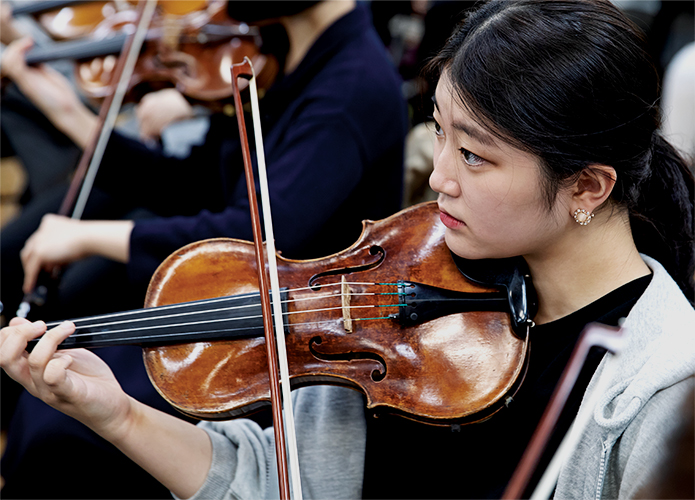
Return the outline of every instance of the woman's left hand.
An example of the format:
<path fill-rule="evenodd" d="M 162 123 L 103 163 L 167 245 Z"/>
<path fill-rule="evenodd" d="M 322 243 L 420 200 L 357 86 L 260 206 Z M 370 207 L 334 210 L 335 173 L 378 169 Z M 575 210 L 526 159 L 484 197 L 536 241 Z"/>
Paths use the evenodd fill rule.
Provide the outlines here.
<path fill-rule="evenodd" d="M 193 108 L 181 93 L 175 89 L 163 89 L 163 90 L 152 92 L 145 95 L 136 108 L 136 116 L 139 122 L 140 136 L 143 141 L 152 141 L 160 138 L 163 131 L 166 127 L 175 122 L 194 117 Z"/>
<path fill-rule="evenodd" d="M 131 412 L 131 400 L 123 391 L 106 363 L 90 351 L 83 349 L 56 351 L 58 345 L 76 330 L 72 322 L 64 322 L 49 330 L 43 321 L 32 322 L 22 318 L 12 318 L 9 326 L 0 330 L 0 366 L 12 378 L 26 388 L 29 393 L 62 412 L 79 420 L 104 436 L 115 435 L 124 428 Z M 30 354 L 26 350 L 29 340 L 42 336 Z"/>

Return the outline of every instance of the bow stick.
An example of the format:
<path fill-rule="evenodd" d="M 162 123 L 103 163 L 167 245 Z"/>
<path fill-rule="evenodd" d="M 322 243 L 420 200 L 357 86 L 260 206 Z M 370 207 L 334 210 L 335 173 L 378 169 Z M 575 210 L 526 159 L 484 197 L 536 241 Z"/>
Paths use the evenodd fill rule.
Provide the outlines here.
<path fill-rule="evenodd" d="M 104 119 L 99 133 L 86 150 L 83 155 L 80 167 L 92 158 L 85 173 L 79 166 L 75 178 L 84 177 L 79 194 L 72 215 L 73 220 L 81 218 L 109 138 L 113 129 L 132 75 L 136 64 L 157 4 L 157 0 L 147 0 L 145 4 L 138 7 L 139 20 L 135 33 L 127 40 L 123 51 L 126 55 L 125 59 L 120 58 L 114 76 L 117 80 L 117 86 L 114 92 L 108 96 L 100 109 L 100 120 Z M 71 200 L 67 195 L 60 210 L 69 211 Z M 107 112 L 102 113 L 105 108 Z"/>
<path fill-rule="evenodd" d="M 67 192 L 57 214 L 67 216 L 72 207 L 72 219 L 80 219 L 90 193 L 109 138 L 120 110 L 131 77 L 157 4 L 157 0 L 148 0 L 138 7 L 137 13 L 138 19 L 136 31 L 127 38 L 113 74 L 112 81 L 116 83 L 116 90 L 107 96 L 101 106 L 96 128 L 90 141 L 83 152 Z M 27 317 L 30 311 L 32 302 L 41 304 L 44 300 L 46 285 L 39 285 L 25 296 L 16 313 L 18 317 Z M 55 269 L 52 275 L 53 279 L 58 276 Z M 46 278 L 40 278 L 39 282 L 44 282 Z"/>
<path fill-rule="evenodd" d="M 232 78 L 237 118 L 239 126 L 250 207 L 259 280 L 260 295 L 263 315 L 274 427 L 276 452 L 281 498 L 290 499 L 290 491 L 286 459 L 285 428 L 289 445 L 289 461 L 294 497 L 301 500 L 302 495 L 294 421 L 290 395 L 289 371 L 285 344 L 284 327 L 270 204 L 256 83 L 254 70 L 249 58 L 245 57 L 244 62 L 232 65 Z M 266 239 L 266 247 L 268 262 L 268 273 L 266 273 L 257 199 L 240 91 L 236 80 L 241 77 L 246 78 L 248 82 L 256 148 L 256 154 Z M 272 315 L 267 282 L 270 274 L 273 311 Z M 275 335 L 273 335 L 273 315 L 275 320 Z M 278 364 L 280 369 L 280 378 L 277 372 Z M 283 382 L 280 392 L 279 381 Z"/>

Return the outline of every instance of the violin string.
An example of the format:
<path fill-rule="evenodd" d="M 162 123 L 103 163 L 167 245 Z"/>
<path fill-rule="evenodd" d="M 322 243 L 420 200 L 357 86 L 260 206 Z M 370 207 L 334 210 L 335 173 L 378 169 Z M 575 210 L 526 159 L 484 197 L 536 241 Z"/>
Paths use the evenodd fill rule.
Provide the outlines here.
<path fill-rule="evenodd" d="M 183 336 L 187 339 L 193 338 L 210 333 L 220 334 L 221 333 L 239 331 L 262 330 L 263 326 L 259 325 L 254 327 L 230 328 L 203 331 L 189 332 L 178 334 L 160 334 L 144 335 L 129 337 L 128 340 L 133 341 L 141 341 L 161 339 L 173 340 L 178 336 Z M 334 323 L 343 319 L 336 317 L 335 319 L 298 323 L 293 323 L 291 327 L 302 326 L 311 326 Z M 387 316 L 385 317 L 361 318 L 353 318 L 353 321 L 392 319 Z M 123 341 L 119 338 L 102 340 L 104 344 L 110 342 L 117 345 Z M 100 334 L 75 334 L 70 337 L 90 336 L 94 337 Z"/>
<path fill-rule="evenodd" d="M 76 332 L 72 337 L 90 336 L 91 339 L 101 335 L 112 335 L 118 333 L 124 333 L 149 329 L 162 328 L 187 327 L 213 323 L 241 321 L 260 318 L 261 315 L 243 316 L 243 317 L 202 320 L 191 322 L 172 323 L 115 330 L 111 330 L 104 332 L 82 333 Z M 246 305 L 194 311 L 126 320 L 95 324 L 83 325 L 76 324 L 77 330 L 88 328 L 102 328 L 114 325 L 125 325 L 129 323 L 158 321 L 196 314 L 207 314 L 251 307 L 258 307 L 258 304 L 246 304 Z M 316 309 L 310 309 L 283 313 L 283 317 L 292 314 L 307 314 L 345 309 L 347 307 L 335 307 Z M 286 303 L 311 300 L 316 301 L 340 297 L 342 294 L 331 294 L 318 297 L 306 297 L 282 301 Z M 364 305 L 346 306 L 350 309 L 382 307 L 398 307 L 402 304 L 370 304 Z M 356 296 L 397 295 L 401 293 L 359 292 L 350 294 Z M 375 318 L 354 318 L 355 321 L 377 319 L 387 319 L 387 316 Z M 158 310 L 158 307 L 127 312 L 132 313 Z M 259 296 L 258 292 L 244 295 L 242 298 Z M 223 299 L 212 299 L 211 303 L 224 302 Z M 162 307 L 167 310 L 174 309 L 176 305 Z M 90 319 L 99 319 L 103 317 L 83 318 L 81 322 Z M 374 283 L 354 282 L 359 284 L 375 285 Z M 377 283 L 376 285 L 393 285 L 391 284 Z M 240 298 L 236 296 L 226 298 L 231 299 Z M 113 317 L 116 315 L 112 314 L 104 317 Z M 52 326 L 59 323 L 48 324 Z"/>
<path fill-rule="evenodd" d="M 88 337 L 95 340 L 101 336 L 105 336 L 123 333 L 134 332 L 164 328 L 187 327 L 226 322 L 231 324 L 237 321 L 252 319 L 260 319 L 263 315 L 255 315 L 237 318 L 224 318 L 209 320 L 204 320 L 186 323 L 178 323 L 148 326 L 133 328 L 126 328 L 119 330 L 110 330 L 105 332 L 83 333 L 75 333 L 70 336 L 72 338 Z M 200 331 L 180 333 L 181 334 L 165 334 L 145 335 L 127 338 L 132 341 L 161 338 L 165 338 L 169 339 L 184 335 L 188 337 L 194 337 L 197 335 L 204 335 L 208 333 L 219 333 L 246 330 L 250 330 L 263 329 L 262 325 L 257 326 L 250 326 L 239 328 L 230 328 Z M 342 316 L 331 319 L 299 323 L 291 323 L 291 327 L 310 325 L 317 325 L 328 323 L 343 322 Z M 288 312 L 282 314 L 286 317 L 293 314 L 300 314 L 342 310 L 345 308 L 341 307 L 333 307 L 312 310 Z M 403 304 L 392 304 L 378 305 L 347 306 L 351 309 L 394 307 L 401 307 Z M 360 321 L 386 319 L 391 319 L 388 315 L 383 317 L 352 318 L 353 321 Z M 123 339 L 113 339 L 114 342 L 122 342 Z"/>
<path fill-rule="evenodd" d="M 172 304 L 147 308 L 74 319 L 70 319 L 79 329 L 81 323 L 98 320 L 107 320 L 111 318 L 119 318 L 119 321 L 112 324 L 120 324 L 128 321 L 120 318 L 140 314 L 146 314 L 147 318 L 136 319 L 136 321 L 165 319 L 172 316 L 148 316 L 160 312 L 188 308 L 197 304 L 215 304 L 220 303 L 224 304 L 250 298 L 260 297 L 260 292 L 251 292 L 245 294 Z M 241 306 L 233 306 L 228 308 L 210 309 L 177 314 L 185 314 L 208 313 L 246 307 L 257 307 L 259 304 L 248 304 Z M 397 286 L 399 283 L 355 282 L 347 282 L 348 285 L 387 286 Z M 318 300 L 328 297 L 342 296 L 339 292 L 328 296 L 324 295 L 288 300 L 281 303 L 288 303 L 303 300 Z M 399 293 L 369 292 L 350 293 L 352 296 L 365 295 L 395 295 Z M 287 293 L 297 292 L 314 289 L 316 285 L 283 290 Z M 319 288 L 343 286 L 342 282 L 318 285 Z M 46 327 L 51 328 L 59 325 L 62 321 L 48 322 Z M 90 327 L 105 326 L 109 323 L 87 325 Z"/>
<path fill-rule="evenodd" d="M 76 320 L 76 329 L 87 328 L 102 328 L 114 325 L 121 325 L 135 322 L 154 321 L 168 320 L 173 318 L 187 316 L 202 314 L 208 314 L 229 311 L 227 312 L 236 311 L 246 308 L 255 308 L 259 305 L 255 303 L 236 306 L 213 308 L 207 309 L 184 312 L 179 312 L 167 315 L 153 316 L 146 316 L 142 318 L 137 318 L 121 321 L 112 321 L 103 323 L 89 324 L 85 325 L 79 324 L 79 320 Z M 247 316 L 245 317 L 237 317 L 238 320 L 255 318 L 259 316 Z M 137 311 L 145 313 L 149 311 L 154 312 L 156 309 L 144 309 Z M 294 302 L 307 299 L 291 299 L 282 303 Z M 165 326 L 178 326 L 174 322 Z M 324 296 L 321 298 L 327 298 Z"/>
<path fill-rule="evenodd" d="M 246 308 L 257 308 L 259 304 L 245 304 L 245 305 L 202 310 L 185 312 L 167 315 L 139 318 L 123 321 L 114 321 L 110 322 L 84 325 L 76 325 L 76 329 L 87 328 L 101 328 L 114 325 L 122 325 L 135 322 L 154 321 L 166 320 L 177 317 L 188 316 L 200 314 L 208 314 L 229 311 L 236 311 Z M 317 297 L 306 297 L 287 300 L 282 302 L 282 304 L 295 303 L 305 301 L 317 301 L 340 297 L 340 293 L 331 295 L 324 295 Z M 341 307 L 324 309 L 312 309 L 295 311 L 294 314 L 320 312 L 333 309 L 340 309 Z M 232 318 L 236 320 L 255 319 L 263 316 L 256 315 L 254 316 L 247 316 Z M 196 323 L 170 323 L 162 326 L 186 326 Z M 372 293 L 351 294 L 354 295 L 373 296 L 378 294 Z M 363 307 L 379 307 L 378 306 L 360 306 Z M 291 313 L 284 313 L 284 317 Z"/>
<path fill-rule="evenodd" d="M 262 315 L 247 316 L 231 318 L 220 318 L 208 320 L 200 320 L 191 322 L 171 323 L 118 330 L 109 330 L 105 332 L 83 333 L 77 333 L 73 336 L 96 336 L 104 334 L 124 333 L 130 331 L 144 330 L 158 328 L 173 328 L 178 327 L 193 326 L 211 323 L 228 322 L 232 323 L 236 321 L 252 320 L 262 318 Z M 291 315 L 306 314 L 342 310 L 346 307 L 338 306 L 316 309 L 287 312 L 283 312 L 283 317 L 287 317 Z M 388 304 L 384 305 L 374 304 L 368 305 L 360 305 L 346 306 L 350 309 L 388 307 L 400 307 L 400 304 Z M 79 328 L 92 328 L 94 325 L 87 325 Z M 316 323 L 318 322 L 310 322 L 308 323 L 296 323 L 300 325 Z M 342 318 L 335 318 L 342 321 Z M 129 322 L 123 322 L 124 325 Z"/>

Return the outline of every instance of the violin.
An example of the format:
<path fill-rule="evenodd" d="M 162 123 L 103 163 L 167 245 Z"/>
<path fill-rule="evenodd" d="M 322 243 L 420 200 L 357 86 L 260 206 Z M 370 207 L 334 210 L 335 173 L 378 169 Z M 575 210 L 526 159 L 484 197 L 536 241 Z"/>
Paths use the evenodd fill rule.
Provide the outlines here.
<path fill-rule="evenodd" d="M 258 28 L 232 21 L 226 14 L 226 2 L 219 0 L 159 0 L 156 15 L 148 31 L 145 46 L 139 57 L 130 82 L 130 89 L 135 99 L 152 90 L 174 85 L 184 96 L 206 103 L 222 100 L 230 97 L 232 92 L 228 68 L 231 63 L 249 57 L 258 69 L 260 87 L 266 89 L 271 85 L 280 69 L 275 58 L 260 52 L 262 42 Z M 69 4 L 56 11 L 40 14 L 39 21 L 54 38 L 65 40 L 48 47 L 36 47 L 27 54 L 27 63 L 34 64 L 60 59 L 76 59 L 75 82 L 87 97 L 100 100 L 113 92 L 113 74 L 116 64 L 116 54 L 120 53 L 129 32 L 132 32 L 137 16 L 130 2 L 125 2 L 126 8 L 117 8 L 116 2 L 89 2 L 76 5 Z"/>
<path fill-rule="evenodd" d="M 34 15 L 38 23 L 53 40 L 69 40 L 89 35 L 108 17 L 116 15 L 119 10 L 118 5 L 113 1 L 93 1 L 83 2 L 66 1 L 62 2 L 53 2 L 53 7 L 50 3 Z M 13 10 L 14 15 L 18 13 Z"/>
<path fill-rule="evenodd" d="M 277 255 L 292 388 L 313 384 L 336 384 L 364 392 L 369 409 L 397 414 L 432 425 L 450 425 L 484 420 L 499 410 L 522 382 L 529 354 L 528 329 L 536 309 L 535 293 L 527 273 L 517 260 L 499 275 L 498 268 L 454 258 L 446 245 L 436 203 L 419 204 L 378 222 L 364 221 L 361 237 L 348 249 L 321 259 L 291 260 Z M 144 309 L 74 320 L 77 330 L 59 348 L 88 347 L 128 344 L 142 345 L 147 374 L 163 397 L 182 413 L 203 419 L 221 419 L 247 415 L 269 404 L 269 382 L 253 243 L 233 239 L 221 238 L 192 243 L 171 255 L 161 264 L 150 282 Z"/>
<path fill-rule="evenodd" d="M 11 9 L 13 16 L 35 14 L 39 14 L 44 12 L 62 8 L 63 7 L 78 4 L 85 3 L 84 0 L 35 0 L 31 2 L 13 2 Z"/>

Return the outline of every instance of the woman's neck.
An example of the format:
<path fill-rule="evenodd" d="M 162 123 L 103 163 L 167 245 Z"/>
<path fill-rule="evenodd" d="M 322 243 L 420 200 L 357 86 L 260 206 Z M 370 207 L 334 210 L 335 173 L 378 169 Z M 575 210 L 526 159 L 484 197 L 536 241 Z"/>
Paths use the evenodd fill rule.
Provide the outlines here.
<path fill-rule="evenodd" d="M 338 19 L 355 8 L 355 0 L 328 0 L 319 3 L 299 14 L 281 18 L 280 21 L 285 28 L 289 39 L 289 50 L 285 63 L 285 74 L 291 73 L 300 63 L 310 48 L 322 33 Z"/>
<path fill-rule="evenodd" d="M 530 268 L 539 301 L 539 310 L 534 320 L 537 324 L 547 323 L 563 317 L 576 311 L 625 284 L 651 272 L 639 254 L 631 233 L 627 214 L 611 214 L 603 213 L 597 215 L 589 226 L 577 226 L 568 232 L 567 237 L 539 256 L 525 256 Z"/>

